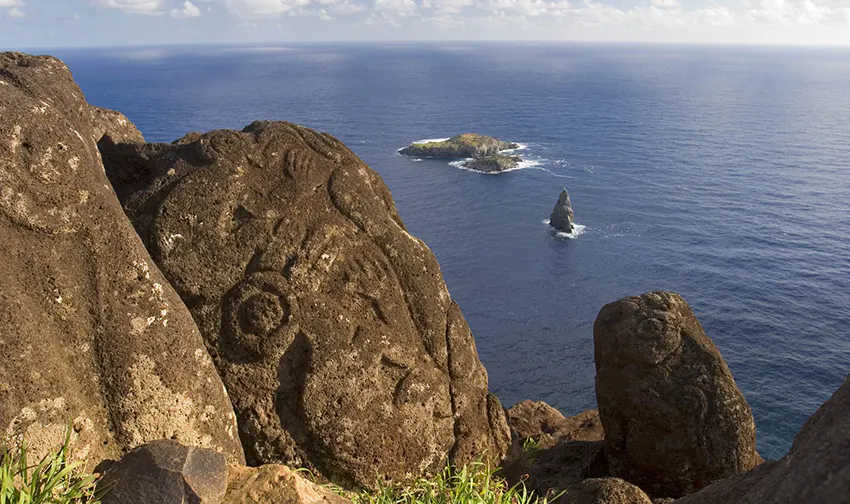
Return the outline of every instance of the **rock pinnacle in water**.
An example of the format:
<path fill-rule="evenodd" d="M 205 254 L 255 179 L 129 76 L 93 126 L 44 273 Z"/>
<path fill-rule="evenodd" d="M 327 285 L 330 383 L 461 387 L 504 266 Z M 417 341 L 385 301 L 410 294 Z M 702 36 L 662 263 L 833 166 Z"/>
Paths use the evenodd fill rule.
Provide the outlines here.
<path fill-rule="evenodd" d="M 573 221 L 574 215 L 568 191 L 564 187 L 560 194 L 557 202 L 550 216 L 550 225 L 556 229 L 568 233 L 572 233 L 574 229 Z"/>

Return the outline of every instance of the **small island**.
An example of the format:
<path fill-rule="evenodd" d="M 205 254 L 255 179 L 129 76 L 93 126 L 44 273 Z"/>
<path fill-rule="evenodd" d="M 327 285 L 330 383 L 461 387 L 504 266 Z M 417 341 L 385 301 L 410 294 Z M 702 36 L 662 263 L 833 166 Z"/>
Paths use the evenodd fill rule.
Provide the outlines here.
<path fill-rule="evenodd" d="M 557 202 L 550 216 L 549 225 L 559 231 L 570 234 L 576 229 L 573 222 L 574 217 L 574 213 L 572 208 L 569 194 L 566 188 L 563 188 L 560 194 Z"/>
<path fill-rule="evenodd" d="M 469 169 L 486 173 L 497 173 L 517 168 L 522 159 L 518 156 L 501 154 L 502 152 L 517 149 L 521 146 L 514 142 L 506 142 L 493 137 L 472 133 L 463 133 L 445 140 L 413 143 L 398 152 L 403 155 L 414 157 L 447 158 L 458 158 L 467 159 L 463 163 L 463 167 Z"/>

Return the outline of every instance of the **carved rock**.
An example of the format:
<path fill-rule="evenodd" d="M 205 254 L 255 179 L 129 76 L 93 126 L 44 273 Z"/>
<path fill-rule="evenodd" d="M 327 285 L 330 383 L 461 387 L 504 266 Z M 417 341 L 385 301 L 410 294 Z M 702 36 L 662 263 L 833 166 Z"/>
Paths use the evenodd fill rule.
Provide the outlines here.
<path fill-rule="evenodd" d="M 95 464 L 102 459 L 114 458 L 140 444 L 160 438 L 175 438 L 185 443 L 216 448 L 236 460 L 243 460 L 232 408 L 196 326 L 185 306 L 153 263 L 120 206 L 105 175 L 96 144 L 104 133 L 127 139 L 142 139 L 135 127 L 118 113 L 90 107 L 64 63 L 54 58 L 2 52 L 0 62 L 0 298 L 0 444 L 26 438 L 36 457 L 60 445 L 68 422 L 72 422 L 75 454 Z"/>
<path fill-rule="evenodd" d="M 677 293 L 653 292 L 637 297 L 631 297 L 606 305 L 599 314 L 594 325 L 597 400 L 605 435 L 605 449 L 612 476 L 619 477 L 637 485 L 653 497 L 678 497 L 698 490 L 717 480 L 752 469 L 761 461 L 755 450 L 755 426 L 750 408 L 716 347 L 706 335 L 687 303 Z"/>
<path fill-rule="evenodd" d="M 441 469 L 447 460 L 460 465 L 483 453 L 497 461 L 506 450 L 510 437 L 501 404 L 487 390 L 487 375 L 478 358 L 473 337 L 457 305 L 450 298 L 435 258 L 426 245 L 406 231 L 381 178 L 335 138 L 289 123 L 256 122 L 242 130 L 191 134 L 173 144 L 124 144 L 103 146 L 104 161 L 120 199 L 148 249 L 195 316 L 233 401 L 250 462 L 307 467 L 343 485 L 374 486 L 376 474 L 400 482 Z"/>
<path fill-rule="evenodd" d="M 831 504 L 845 504 L 850 496 L 850 430 L 847 425 L 850 414 L 850 375 L 842 386 L 808 420 L 796 437 L 789 453 L 777 462 L 767 462 L 747 473 L 731 477 L 713 484 L 698 492 L 676 501 L 676 504 L 757 504 L 766 503 L 785 504 L 808 503 Z"/>

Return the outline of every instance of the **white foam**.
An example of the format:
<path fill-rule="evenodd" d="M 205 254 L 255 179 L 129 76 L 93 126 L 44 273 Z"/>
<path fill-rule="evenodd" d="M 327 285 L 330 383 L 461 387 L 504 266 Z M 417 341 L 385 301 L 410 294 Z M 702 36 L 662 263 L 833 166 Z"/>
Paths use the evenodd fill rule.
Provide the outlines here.
<path fill-rule="evenodd" d="M 411 161 L 414 162 L 421 162 L 424 160 L 421 158 L 412 158 Z"/>
<path fill-rule="evenodd" d="M 538 168 L 541 166 L 542 162 L 541 160 L 524 159 L 518 163 L 515 169 Z"/>
<path fill-rule="evenodd" d="M 520 162 L 516 167 L 494 172 L 485 172 L 469 168 L 465 164 L 468 162 L 473 161 L 473 158 L 467 158 L 462 160 L 452 161 L 448 163 L 450 166 L 461 169 L 485 175 L 497 175 L 508 172 L 529 168 L 534 168 L 539 165 L 538 161 L 529 162 L 525 161 Z"/>
<path fill-rule="evenodd" d="M 552 230 L 557 237 L 561 238 L 572 239 L 576 239 L 584 233 L 586 229 L 585 225 L 574 223 L 574 229 L 572 233 L 568 233 L 560 231 Z M 548 226 L 550 223 L 550 219 L 545 219 L 541 222 Z"/>
<path fill-rule="evenodd" d="M 446 137 L 448 138 L 442 138 L 424 139 L 412 142 L 412 144 L 423 144 L 435 142 L 443 142 L 449 140 L 450 138 Z"/>
<path fill-rule="evenodd" d="M 556 236 L 560 238 L 576 239 L 584 233 L 586 229 L 586 225 L 576 224 L 574 222 L 574 229 L 572 233 L 556 232 Z"/>
<path fill-rule="evenodd" d="M 527 144 L 520 143 L 516 142 L 518 145 L 518 147 L 514 149 L 508 149 L 502 150 L 499 152 L 508 153 L 509 153 L 528 149 L 529 145 Z"/>

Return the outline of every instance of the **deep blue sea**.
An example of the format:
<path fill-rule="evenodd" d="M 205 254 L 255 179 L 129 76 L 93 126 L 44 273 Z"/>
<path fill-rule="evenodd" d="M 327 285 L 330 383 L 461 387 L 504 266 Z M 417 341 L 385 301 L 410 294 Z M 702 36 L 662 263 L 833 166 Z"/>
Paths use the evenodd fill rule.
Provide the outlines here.
<path fill-rule="evenodd" d="M 802 424 L 850 373 L 850 49 L 819 49 L 597 45 L 400 44 L 396 45 L 303 45 L 264 47 L 199 47 L 49 51 L 66 60 L 91 103 L 120 110 L 136 123 L 149 141 L 172 141 L 189 131 L 242 127 L 256 119 L 288 120 L 326 131 L 341 139 L 385 179 L 408 228 L 428 244 L 439 259 L 448 287 L 469 320 L 493 390 L 507 406 L 524 399 L 545 400 L 570 415 L 595 406 L 592 324 L 602 305 L 622 297 L 658 289 L 678 291 L 688 300 L 727 361 L 755 413 L 760 453 L 769 459 L 784 455 Z M 447 137 L 460 132 L 477 132 L 523 143 L 528 168 L 493 176 L 466 171 L 437 160 L 411 161 L 395 151 L 413 140 Z M 545 223 L 562 187 L 568 187 L 582 234 L 574 239 L 553 235 Z"/>

